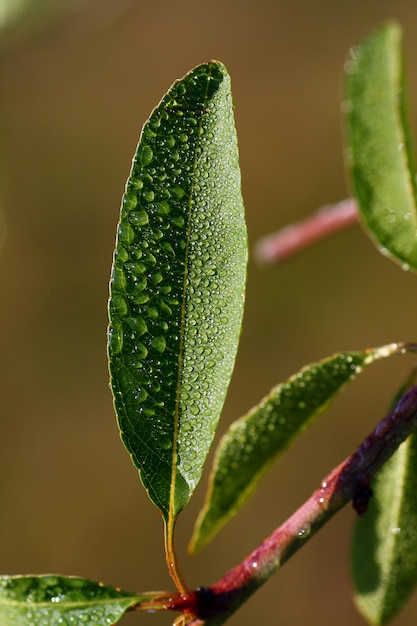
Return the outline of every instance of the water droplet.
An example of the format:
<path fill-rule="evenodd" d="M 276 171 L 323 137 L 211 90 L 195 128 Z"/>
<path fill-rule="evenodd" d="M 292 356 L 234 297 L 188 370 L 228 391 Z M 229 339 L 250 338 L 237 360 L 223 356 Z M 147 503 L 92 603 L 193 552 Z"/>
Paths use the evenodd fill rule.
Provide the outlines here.
<path fill-rule="evenodd" d="M 352 59 L 359 60 L 362 55 L 363 51 L 363 50 L 362 46 L 358 45 L 354 45 L 356 46 L 351 47 L 349 53 Z"/>
<path fill-rule="evenodd" d="M 140 316 L 138 316 L 134 318 L 130 318 L 129 323 L 130 326 L 138 336 L 140 336 L 148 332 L 148 329 L 144 319 Z"/>
<path fill-rule="evenodd" d="M 158 209 L 158 213 L 161 215 L 167 215 L 170 211 L 171 209 L 169 204 L 165 201 L 162 201 L 157 204 Z"/>
<path fill-rule="evenodd" d="M 126 286 L 126 279 L 125 274 L 121 266 L 116 265 L 113 267 L 112 280 L 113 282 L 117 287 L 119 291 L 124 291 Z"/>
<path fill-rule="evenodd" d="M 162 247 L 164 251 L 169 257 L 174 258 L 175 256 L 175 252 L 173 248 L 170 243 L 166 242 L 165 241 L 162 245 Z"/>
<path fill-rule="evenodd" d="M 139 360 L 141 360 L 145 359 L 148 354 L 148 350 L 144 344 L 138 342 L 135 346 L 135 353 L 137 356 Z"/>
<path fill-rule="evenodd" d="M 159 284 L 163 279 L 162 273 L 158 272 L 153 273 L 155 274 L 151 274 L 150 278 L 153 283 L 155 284 Z"/>
<path fill-rule="evenodd" d="M 137 198 L 136 193 L 132 192 L 134 191 L 130 191 L 126 193 L 125 194 L 123 198 L 123 206 L 125 210 L 129 211 L 135 208 L 137 204 Z"/>
<path fill-rule="evenodd" d="M 147 213 L 145 210 L 141 209 L 142 210 L 131 212 L 129 216 L 129 220 L 131 224 L 139 226 L 143 226 L 149 223 L 149 218 Z"/>
<path fill-rule="evenodd" d="M 150 319 L 154 320 L 158 319 L 159 315 L 159 314 L 158 310 L 154 307 L 149 306 L 147 307 L 146 308 L 146 314 Z"/>
<path fill-rule="evenodd" d="M 152 343 L 152 347 L 160 353 L 163 353 L 166 348 L 166 342 L 165 337 L 161 336 L 157 336 L 153 338 Z"/>
<path fill-rule="evenodd" d="M 135 233 L 133 229 L 127 221 L 120 223 L 118 230 L 118 238 L 120 242 L 130 245 L 135 239 Z"/>
<path fill-rule="evenodd" d="M 123 246 L 119 245 L 116 250 L 116 258 L 122 262 L 126 262 L 128 260 L 129 256 L 127 251 Z"/>
<path fill-rule="evenodd" d="M 297 534 L 299 538 L 304 539 L 308 538 L 310 534 L 311 530 L 311 529 L 310 525 L 305 525 L 304 527 L 300 529 Z"/>
<path fill-rule="evenodd" d="M 154 199 L 154 193 L 152 190 L 148 190 L 144 192 L 143 196 L 145 201 L 148 202 L 152 202 Z"/>
<path fill-rule="evenodd" d="M 344 65 L 344 69 L 347 74 L 352 75 L 356 73 L 357 69 L 357 63 L 355 60 L 351 59 L 347 61 L 346 61 Z"/>
<path fill-rule="evenodd" d="M 395 528 L 391 528 L 391 530 L 392 534 L 397 535 L 401 532 L 401 528 L 399 527 L 393 527 Z"/>
<path fill-rule="evenodd" d="M 139 158 L 140 162 L 142 166 L 146 166 L 152 161 L 153 157 L 153 152 L 151 147 L 144 145 L 140 151 Z"/>
<path fill-rule="evenodd" d="M 157 110 L 152 116 L 150 120 L 149 119 L 149 124 L 154 130 L 158 129 L 161 123 L 161 119 L 158 115 L 159 112 Z"/>
<path fill-rule="evenodd" d="M 177 186 L 175 186 L 172 191 L 173 191 L 177 198 L 177 199 L 181 199 L 185 194 L 185 192 L 181 187 Z"/>
<path fill-rule="evenodd" d="M 120 294 L 114 294 L 111 300 L 111 307 L 113 311 L 117 316 L 121 317 L 125 317 L 128 313 L 128 307 L 126 299 Z"/>
<path fill-rule="evenodd" d="M 172 448 L 172 441 L 170 438 L 166 437 L 160 439 L 160 445 L 163 450 L 168 450 Z"/>
<path fill-rule="evenodd" d="M 375 358 L 385 358 L 389 356 L 393 353 L 398 349 L 398 344 L 396 343 L 392 343 L 385 346 L 383 346 L 376 351 Z"/>

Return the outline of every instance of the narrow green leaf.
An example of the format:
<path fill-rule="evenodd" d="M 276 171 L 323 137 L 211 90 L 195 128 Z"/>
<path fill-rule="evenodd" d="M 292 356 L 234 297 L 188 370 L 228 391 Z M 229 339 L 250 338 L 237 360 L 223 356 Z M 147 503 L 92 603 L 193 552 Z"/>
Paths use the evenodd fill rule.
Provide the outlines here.
<path fill-rule="evenodd" d="M 380 250 L 401 264 L 404 269 L 417 269 L 417 223 L 415 170 L 411 147 L 410 133 L 407 119 L 401 30 L 397 24 L 389 23 L 375 32 L 358 46 L 351 49 L 350 57 L 345 66 L 347 77 L 347 98 L 344 104 L 347 121 L 347 160 L 351 175 L 355 195 L 357 199 L 364 224 Z"/>
<path fill-rule="evenodd" d="M 78 577 L 66 577 L 55 575 L 45 575 L 41 576 L 0 576 L 0 626 L 71 626 L 75 625 L 92 626 L 108 626 L 115 623 L 121 618 L 128 608 L 142 601 L 147 600 L 147 596 L 139 596 L 108 586 Z"/>
<path fill-rule="evenodd" d="M 368 510 L 363 518 L 358 518 L 355 523 L 352 546 L 352 573 L 354 585 L 354 599 L 359 610 L 370 624 L 385 624 L 395 617 L 417 585 L 417 529 L 416 525 L 417 513 L 417 435 L 413 434 L 399 448 L 378 474 L 372 485 L 373 493 Z"/>
<path fill-rule="evenodd" d="M 344 352 L 305 367 L 287 381 L 279 385 L 245 416 L 234 422 L 221 441 L 216 452 L 205 503 L 197 521 L 190 547 L 193 553 L 200 551 L 227 522 L 234 516 L 253 494 L 261 479 L 285 449 L 322 413 L 328 409 L 335 396 L 367 366 L 375 361 L 401 351 L 403 347 L 398 344 L 361 352 Z"/>
<path fill-rule="evenodd" d="M 246 231 L 240 185 L 240 174 L 229 77 L 223 64 L 210 62 L 195 69 L 173 85 L 144 126 L 122 205 L 111 282 L 109 345 L 111 382 L 122 439 L 153 502 L 171 522 L 187 503 L 201 475 L 202 467 L 213 437 L 233 368 L 242 319 L 247 257 Z"/>

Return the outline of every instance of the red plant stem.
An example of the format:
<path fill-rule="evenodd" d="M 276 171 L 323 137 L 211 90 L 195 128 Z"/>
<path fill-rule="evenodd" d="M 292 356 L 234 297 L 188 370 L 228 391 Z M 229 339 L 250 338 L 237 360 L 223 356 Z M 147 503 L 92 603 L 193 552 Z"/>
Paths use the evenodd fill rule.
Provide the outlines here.
<path fill-rule="evenodd" d="M 303 545 L 348 502 L 352 500 L 354 508 L 359 515 L 365 514 L 372 492 L 370 486 L 372 479 L 403 441 L 417 429 L 417 385 L 412 387 L 400 398 L 393 411 L 380 421 L 374 430 L 363 442 L 352 455 L 330 472 L 311 496 L 283 525 L 276 530 L 240 564 L 228 572 L 216 583 L 210 587 L 184 593 L 154 592 L 144 601 L 132 606 L 130 610 L 168 610 L 181 612 L 175 624 L 191 626 L 220 626 Z M 403 344 L 411 351 L 416 351 L 415 344 Z"/>
<path fill-rule="evenodd" d="M 220 625 L 263 584 L 310 538 L 338 511 L 351 500 L 356 511 L 361 515 L 365 513 L 371 493 L 370 484 L 374 476 L 400 445 L 417 427 L 417 385 L 403 395 L 392 412 L 381 421 L 355 452 L 329 474 L 314 493 L 293 515 L 242 562 L 211 587 L 197 590 L 190 613 L 199 616 L 186 622 L 189 626 Z"/>
<path fill-rule="evenodd" d="M 347 199 L 333 205 L 326 205 L 313 215 L 305 219 L 287 226 L 275 233 L 261 239 L 256 243 L 255 256 L 259 261 L 270 264 L 280 262 L 302 251 L 311 245 L 350 226 L 358 223 L 358 212 L 356 202 L 352 199 Z"/>

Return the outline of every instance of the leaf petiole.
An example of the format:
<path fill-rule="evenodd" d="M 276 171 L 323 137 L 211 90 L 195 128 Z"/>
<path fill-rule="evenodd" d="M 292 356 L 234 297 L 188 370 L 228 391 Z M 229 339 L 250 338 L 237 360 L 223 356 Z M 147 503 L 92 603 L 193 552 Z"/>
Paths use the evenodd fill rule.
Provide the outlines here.
<path fill-rule="evenodd" d="M 175 519 L 173 522 L 170 518 L 168 521 L 164 521 L 164 538 L 166 561 L 169 573 L 174 583 L 176 588 L 180 594 L 185 596 L 189 595 L 190 591 L 180 570 L 176 553 L 174 538 Z"/>

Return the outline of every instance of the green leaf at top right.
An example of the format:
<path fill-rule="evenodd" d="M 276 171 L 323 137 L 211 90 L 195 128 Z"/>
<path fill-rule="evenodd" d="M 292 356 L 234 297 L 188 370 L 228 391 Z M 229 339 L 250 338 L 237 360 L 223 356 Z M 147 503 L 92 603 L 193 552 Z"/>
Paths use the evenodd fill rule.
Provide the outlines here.
<path fill-rule="evenodd" d="M 410 131 L 407 119 L 407 109 L 404 85 L 404 67 L 402 45 L 402 32 L 397 23 L 389 22 L 374 32 L 359 45 L 352 48 L 345 67 L 347 77 L 346 96 L 343 107 L 346 114 L 347 164 L 350 171 L 354 194 L 357 200 L 362 221 L 365 227 L 381 252 L 400 264 L 405 269 L 417 270 L 417 224 L 415 167 L 411 148 Z"/>

